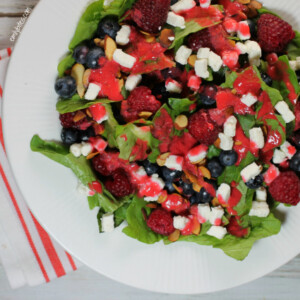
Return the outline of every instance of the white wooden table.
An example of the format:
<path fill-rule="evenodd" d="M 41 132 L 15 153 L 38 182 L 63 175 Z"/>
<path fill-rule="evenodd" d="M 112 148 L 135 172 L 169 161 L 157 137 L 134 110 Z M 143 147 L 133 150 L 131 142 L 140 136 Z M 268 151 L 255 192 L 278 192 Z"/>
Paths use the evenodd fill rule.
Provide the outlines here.
<path fill-rule="evenodd" d="M 82 267 L 77 271 L 55 281 L 44 285 L 33 288 L 26 287 L 18 290 L 11 290 L 8 284 L 3 268 L 0 263 L 0 299 L 10 300 L 11 299 L 31 300 L 38 299 L 48 300 L 77 299 L 87 299 L 115 300 L 120 299 L 143 300 L 158 299 L 163 300 L 170 299 L 174 300 L 181 299 L 203 299 L 210 300 L 214 299 L 231 300 L 265 299 L 276 300 L 300 300 L 300 255 L 283 267 L 265 277 L 240 287 L 210 295 L 180 296 L 150 293 L 126 286 L 113 281 L 92 271 L 86 267 Z M 33 8 L 39 0 L 0 0 L 0 49 L 9 46 L 13 46 L 9 39 L 13 29 L 27 7 Z"/>

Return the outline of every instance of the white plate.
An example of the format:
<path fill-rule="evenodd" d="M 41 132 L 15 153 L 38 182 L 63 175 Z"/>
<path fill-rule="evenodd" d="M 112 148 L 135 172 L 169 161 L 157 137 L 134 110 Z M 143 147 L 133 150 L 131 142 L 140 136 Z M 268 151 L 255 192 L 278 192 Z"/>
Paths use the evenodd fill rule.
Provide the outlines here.
<path fill-rule="evenodd" d="M 242 262 L 238 262 L 228 257 L 220 250 L 194 244 L 180 243 L 165 246 L 161 243 L 149 246 L 138 242 L 121 233 L 120 229 L 110 234 L 99 235 L 95 211 L 90 211 L 86 200 L 78 196 L 75 190 L 77 182 L 71 171 L 40 155 L 30 151 L 29 144 L 32 136 L 37 133 L 44 139 L 59 139 L 60 127 L 55 106 L 57 97 L 53 89 L 54 82 L 57 74 L 56 69 L 59 59 L 65 52 L 79 18 L 88 2 L 84 0 L 42 0 L 33 12 L 24 29 L 14 50 L 8 72 L 5 90 L 4 115 L 4 134 L 8 154 L 16 180 L 32 211 L 47 231 L 71 253 L 91 268 L 113 279 L 135 287 L 159 292 L 189 294 L 211 292 L 229 288 L 245 283 L 260 277 L 284 264 L 300 252 L 300 206 L 283 210 L 288 213 L 280 234 L 257 242 L 246 260 Z M 278 12 L 296 28 L 300 29 L 300 1 L 267 0 L 263 3 Z"/>

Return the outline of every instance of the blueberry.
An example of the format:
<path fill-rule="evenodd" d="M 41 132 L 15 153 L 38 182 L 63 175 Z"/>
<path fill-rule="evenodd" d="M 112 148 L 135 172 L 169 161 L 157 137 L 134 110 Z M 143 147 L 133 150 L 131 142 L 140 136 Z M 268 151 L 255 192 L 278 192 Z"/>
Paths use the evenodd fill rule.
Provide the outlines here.
<path fill-rule="evenodd" d="M 217 158 L 213 158 L 208 162 L 207 167 L 208 168 L 210 172 L 212 177 L 215 178 L 219 177 L 223 172 L 224 168 L 220 163 L 218 159 Z"/>
<path fill-rule="evenodd" d="M 74 78 L 70 76 L 66 76 L 58 79 L 57 80 L 55 84 L 55 90 L 58 95 L 63 98 L 70 98 L 76 93 L 77 87 L 76 82 Z"/>
<path fill-rule="evenodd" d="M 191 196 L 189 200 L 192 206 L 194 204 L 207 203 L 211 202 L 213 198 L 212 195 L 209 194 L 205 188 L 201 188 L 200 192 L 196 193 L 192 196 Z"/>
<path fill-rule="evenodd" d="M 167 192 L 171 194 L 176 192 L 176 191 L 175 187 L 174 187 L 172 182 L 170 181 L 166 181 L 165 184 L 165 188 L 167 191 Z"/>
<path fill-rule="evenodd" d="M 239 60 L 238 60 L 240 67 L 242 67 L 246 66 L 249 62 L 249 57 L 247 53 L 245 54 L 243 54 L 239 55 Z"/>
<path fill-rule="evenodd" d="M 238 154 L 233 150 L 229 150 L 231 151 L 222 151 L 219 157 L 220 163 L 224 166 L 230 166 L 234 165 L 237 162 L 238 158 Z"/>
<path fill-rule="evenodd" d="M 254 178 L 250 179 L 246 184 L 249 189 L 257 189 L 262 186 L 264 180 L 262 174 L 260 174 Z"/>
<path fill-rule="evenodd" d="M 272 80 L 270 76 L 265 73 L 262 73 L 261 75 L 262 79 L 268 86 L 272 86 L 273 81 Z"/>
<path fill-rule="evenodd" d="M 195 191 L 193 189 L 193 185 L 190 183 L 186 182 L 181 179 L 178 182 L 179 187 L 181 187 L 183 191 L 183 194 L 188 197 L 191 197 L 194 193 Z"/>
<path fill-rule="evenodd" d="M 118 20 L 116 17 L 112 16 L 108 16 L 103 19 L 100 22 L 98 26 L 97 35 L 100 39 L 104 39 L 106 35 L 107 35 L 114 39 L 116 38 L 117 33 L 120 29 L 120 25 L 118 24 Z"/>
<path fill-rule="evenodd" d="M 94 137 L 95 136 L 95 132 L 93 127 L 91 125 L 89 128 L 83 131 L 80 131 L 80 140 L 85 142 L 89 140 L 90 137 Z"/>
<path fill-rule="evenodd" d="M 154 164 L 152 163 L 148 160 L 144 160 L 142 163 L 143 166 L 148 176 L 150 176 L 158 172 L 159 168 L 157 164 Z"/>
<path fill-rule="evenodd" d="M 297 151 L 297 152 L 292 158 L 289 165 L 291 169 L 297 172 L 300 172 L 300 151 Z"/>
<path fill-rule="evenodd" d="M 212 201 L 213 197 L 205 188 L 201 188 L 200 192 L 198 194 L 199 199 L 200 203 L 208 203 Z"/>
<path fill-rule="evenodd" d="M 295 132 L 294 133 L 291 139 L 292 139 L 293 144 L 298 148 L 296 149 L 300 149 L 300 130 L 299 130 Z"/>
<path fill-rule="evenodd" d="M 168 98 L 170 97 L 170 93 L 166 91 L 165 83 L 163 82 L 158 84 L 157 84 L 153 87 L 152 92 L 152 93 L 159 101 L 163 102 L 167 102 Z"/>
<path fill-rule="evenodd" d="M 212 85 L 205 85 L 203 89 L 199 96 L 201 101 L 204 106 L 208 106 L 209 107 L 213 105 L 215 105 L 216 101 L 216 96 L 217 90 L 216 86 Z"/>
<path fill-rule="evenodd" d="M 252 40 L 255 36 L 256 38 L 257 33 L 256 24 L 253 20 L 249 19 L 247 19 L 247 22 L 249 26 L 251 36 Z"/>
<path fill-rule="evenodd" d="M 99 64 L 98 62 L 100 57 L 106 56 L 102 48 L 98 47 L 94 47 L 96 48 L 91 49 L 87 55 L 86 58 L 86 64 L 88 68 L 95 69 L 99 68 Z"/>
<path fill-rule="evenodd" d="M 172 182 L 177 178 L 179 178 L 182 174 L 182 172 L 181 171 L 168 169 L 168 168 L 164 166 L 164 167 L 161 168 L 163 178 L 167 181 L 171 181 Z"/>
<path fill-rule="evenodd" d="M 61 138 L 63 143 L 67 145 L 70 145 L 76 143 L 80 141 L 80 134 L 78 130 L 74 129 L 67 128 L 63 128 L 61 134 Z"/>
<path fill-rule="evenodd" d="M 77 63 L 81 64 L 85 64 L 86 62 L 86 58 L 89 51 L 89 49 L 88 47 L 84 45 L 80 45 L 75 48 L 73 53 L 73 57 Z"/>

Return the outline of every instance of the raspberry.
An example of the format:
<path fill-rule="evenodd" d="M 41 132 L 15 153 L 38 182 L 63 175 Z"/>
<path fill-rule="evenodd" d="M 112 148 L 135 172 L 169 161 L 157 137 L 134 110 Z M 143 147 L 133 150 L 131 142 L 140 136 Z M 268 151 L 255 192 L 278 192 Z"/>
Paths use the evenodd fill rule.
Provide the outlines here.
<path fill-rule="evenodd" d="M 173 225 L 173 219 L 171 213 L 161 208 L 156 208 L 158 209 L 153 210 L 148 218 L 147 223 L 148 227 L 153 231 L 159 234 L 167 236 L 171 234 L 175 229 Z"/>
<path fill-rule="evenodd" d="M 70 113 L 60 114 L 59 118 L 61 123 L 62 127 L 67 128 L 71 128 L 83 130 L 87 129 L 91 124 L 92 123 L 88 122 L 86 118 L 84 118 L 76 122 L 73 120 L 77 112 L 72 112 Z"/>
<path fill-rule="evenodd" d="M 210 145 L 213 144 L 218 137 L 218 135 L 221 130 L 219 126 L 212 120 L 207 110 L 203 109 L 199 111 L 190 116 L 189 121 L 188 129 L 189 131 L 193 136 L 195 138 L 201 143 L 206 145 Z"/>
<path fill-rule="evenodd" d="M 197 51 L 200 48 L 208 47 L 209 48 L 212 50 L 214 50 L 214 48 L 212 44 L 210 32 L 208 27 L 204 29 L 190 35 L 188 39 L 188 45 L 193 51 Z"/>
<path fill-rule="evenodd" d="M 272 196 L 276 201 L 292 205 L 296 205 L 299 203 L 300 199 L 300 181 L 297 175 L 292 171 L 285 171 L 287 172 L 282 172 L 271 184 L 269 188 L 269 191 Z"/>
<path fill-rule="evenodd" d="M 290 24 L 279 18 L 273 15 L 269 14 L 263 14 L 259 19 L 257 23 L 257 27 L 258 41 L 260 45 L 265 52 L 275 52 L 279 53 L 283 52 L 287 45 L 295 36 L 295 34 Z"/>
<path fill-rule="evenodd" d="M 154 113 L 160 108 L 161 104 L 151 93 L 151 91 L 148 87 L 142 86 L 135 88 L 131 93 L 128 98 L 127 101 L 123 101 L 121 107 L 121 113 L 124 118 L 127 122 L 132 121 L 138 119 L 138 115 L 139 113 L 144 111 L 146 112 L 150 112 Z"/>
<path fill-rule="evenodd" d="M 113 180 L 109 180 L 104 183 L 106 187 L 114 196 L 119 197 L 124 197 L 131 194 L 133 191 L 131 184 L 128 178 L 128 175 L 121 169 L 117 169 L 113 174 Z"/>
<path fill-rule="evenodd" d="M 151 33 L 157 33 L 165 23 L 167 19 L 168 12 L 170 8 L 171 0 L 138 0 L 134 6 L 131 14 L 132 18 L 140 28 L 144 31 Z"/>
<path fill-rule="evenodd" d="M 120 153 L 114 152 L 105 152 L 100 155 L 95 156 L 92 161 L 92 163 L 94 170 L 104 176 L 109 176 L 113 174 L 113 172 L 122 166 L 122 163 L 118 157 Z"/>

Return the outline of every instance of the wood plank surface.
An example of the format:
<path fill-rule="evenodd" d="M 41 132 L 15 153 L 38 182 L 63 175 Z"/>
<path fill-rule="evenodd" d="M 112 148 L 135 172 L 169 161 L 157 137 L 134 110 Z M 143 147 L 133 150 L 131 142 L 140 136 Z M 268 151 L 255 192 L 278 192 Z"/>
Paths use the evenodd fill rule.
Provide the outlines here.
<path fill-rule="evenodd" d="M 162 294 L 158 294 L 147 292 L 120 284 L 100 275 L 86 267 L 81 267 L 79 270 L 48 284 L 36 287 L 25 287 L 18 290 L 11 290 L 8 284 L 3 267 L 0 264 L 0 300 L 32 300 L 36 299 L 48 300 L 79 299 L 124 300 L 128 299 L 133 300 L 180 300 L 197 299 L 214 300 L 218 299 L 227 300 L 283 300 L 296 300 L 300 299 L 300 255 L 289 263 L 265 277 L 240 287 L 229 290 L 208 295 L 178 296 Z M 39 0 L 0 0 L 0 49 L 13 46 L 15 44 L 9 40 L 13 29 L 27 7 L 32 8 Z"/>

